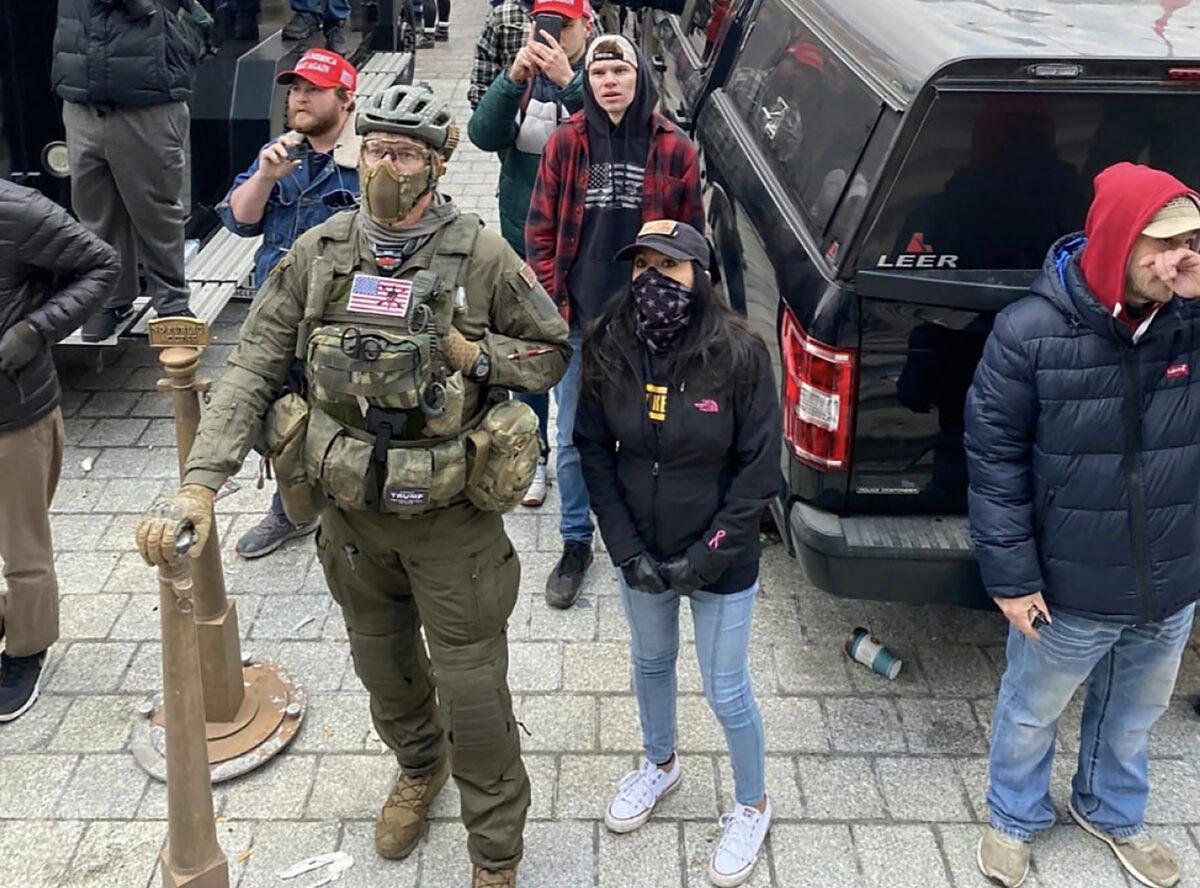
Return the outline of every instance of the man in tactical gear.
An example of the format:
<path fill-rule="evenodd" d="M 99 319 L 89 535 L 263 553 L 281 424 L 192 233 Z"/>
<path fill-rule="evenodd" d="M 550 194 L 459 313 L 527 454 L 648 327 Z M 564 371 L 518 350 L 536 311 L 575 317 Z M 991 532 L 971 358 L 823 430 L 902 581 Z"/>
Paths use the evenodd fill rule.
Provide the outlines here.
<path fill-rule="evenodd" d="M 482 229 L 477 217 L 463 214 L 435 188 L 459 136 L 446 104 L 424 86 L 396 86 L 368 100 L 355 121 L 363 140 L 359 168 L 362 208 L 337 215 L 305 233 L 275 269 L 242 328 L 240 342 L 202 420 L 180 492 L 152 508 L 138 529 L 138 549 L 152 565 L 176 558 L 175 538 L 192 524 L 200 551 L 211 524 L 213 494 L 255 443 L 272 456 L 290 519 L 301 523 L 322 508 L 317 547 L 329 586 L 345 617 L 356 671 L 371 695 L 371 711 L 378 734 L 396 754 L 403 770 L 376 823 L 375 847 L 383 857 L 405 858 L 423 835 L 431 802 L 449 772 L 457 779 L 474 871 L 473 888 L 513 888 L 530 794 L 507 682 L 506 622 L 517 599 L 520 566 L 498 513 L 519 504 L 538 459 L 537 420 L 526 405 L 507 399 L 506 391 L 545 391 L 562 376 L 569 353 L 566 325 L 535 277 L 498 234 Z M 307 395 L 276 399 L 295 357 L 306 359 Z"/>

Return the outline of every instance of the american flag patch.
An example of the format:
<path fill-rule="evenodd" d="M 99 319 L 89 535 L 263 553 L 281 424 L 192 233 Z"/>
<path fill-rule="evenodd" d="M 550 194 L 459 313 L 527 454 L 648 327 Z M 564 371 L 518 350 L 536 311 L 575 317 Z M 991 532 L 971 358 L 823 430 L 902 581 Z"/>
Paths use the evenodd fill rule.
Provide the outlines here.
<path fill-rule="evenodd" d="M 393 317 L 405 317 L 408 311 L 412 292 L 412 281 L 400 280 L 358 273 L 354 276 L 347 309 L 352 312 L 356 312 Z"/>

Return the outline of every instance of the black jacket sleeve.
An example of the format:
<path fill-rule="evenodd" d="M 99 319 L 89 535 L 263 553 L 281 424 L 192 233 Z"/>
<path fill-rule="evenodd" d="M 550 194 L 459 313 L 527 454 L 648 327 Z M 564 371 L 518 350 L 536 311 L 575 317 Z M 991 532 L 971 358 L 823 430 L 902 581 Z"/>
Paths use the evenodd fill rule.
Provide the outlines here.
<path fill-rule="evenodd" d="M 617 565 L 647 549 L 636 528 L 631 512 L 621 496 L 617 470 L 617 443 L 606 421 L 602 401 L 581 391 L 573 432 L 574 442 L 580 453 L 582 470 L 592 509 L 597 517 L 601 533 L 612 562 Z"/>
<path fill-rule="evenodd" d="M 54 277 L 54 285 L 46 299 L 26 316 L 47 343 L 57 342 L 72 333 L 86 317 L 99 308 L 119 275 L 120 265 L 116 251 L 74 219 L 60 206 L 37 192 L 30 192 L 25 206 L 18 211 L 25 227 L 18 242 L 20 262 L 33 269 L 51 272 Z"/>
<path fill-rule="evenodd" d="M 764 346 L 757 346 L 756 383 L 749 397 L 735 401 L 735 435 L 732 457 L 734 476 L 722 505 L 702 537 L 687 550 L 688 558 L 704 581 L 711 583 L 719 579 L 729 565 L 750 548 L 759 546 L 759 522 L 763 511 L 781 490 L 780 461 L 781 424 L 774 373 Z"/>

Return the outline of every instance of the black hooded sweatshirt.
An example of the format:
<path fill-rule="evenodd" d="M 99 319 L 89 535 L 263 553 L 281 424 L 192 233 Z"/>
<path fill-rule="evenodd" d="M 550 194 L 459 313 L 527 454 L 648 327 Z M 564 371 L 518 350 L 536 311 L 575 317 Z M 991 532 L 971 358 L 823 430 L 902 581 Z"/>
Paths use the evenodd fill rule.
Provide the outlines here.
<path fill-rule="evenodd" d="M 627 286 L 631 275 L 630 262 L 613 260 L 614 255 L 623 247 L 635 240 L 642 223 L 643 183 L 652 134 L 650 120 L 658 98 L 639 51 L 637 82 L 633 101 L 620 122 L 614 125 L 595 97 L 585 71 L 583 79 L 584 99 L 583 107 L 587 126 L 589 177 L 579 249 L 567 279 L 572 323 L 584 326 L 602 314 L 611 298 Z"/>

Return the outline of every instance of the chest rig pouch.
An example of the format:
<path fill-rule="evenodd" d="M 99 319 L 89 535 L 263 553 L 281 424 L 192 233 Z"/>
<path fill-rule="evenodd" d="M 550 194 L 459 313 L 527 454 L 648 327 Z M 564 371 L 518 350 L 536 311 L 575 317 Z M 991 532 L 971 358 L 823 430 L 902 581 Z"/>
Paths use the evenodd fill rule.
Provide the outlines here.
<path fill-rule="evenodd" d="M 463 493 L 466 477 L 464 425 L 474 425 L 463 417 L 465 387 L 461 374 L 449 368 L 444 349 L 479 227 L 476 217 L 461 216 L 436 234 L 429 268 L 393 277 L 362 271 L 357 250 L 319 250 L 311 268 L 302 339 L 307 380 L 314 407 L 305 442 L 305 471 L 341 509 L 379 511 L 410 516 L 448 504 Z"/>

